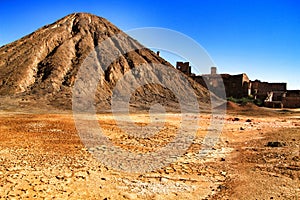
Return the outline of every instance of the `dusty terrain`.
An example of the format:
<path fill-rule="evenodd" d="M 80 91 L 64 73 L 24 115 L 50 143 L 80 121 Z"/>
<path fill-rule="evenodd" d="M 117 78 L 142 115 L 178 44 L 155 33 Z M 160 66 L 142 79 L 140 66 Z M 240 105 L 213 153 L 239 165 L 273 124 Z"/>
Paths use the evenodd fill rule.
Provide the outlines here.
<path fill-rule="evenodd" d="M 200 120 L 196 138 L 186 153 L 168 166 L 146 173 L 131 173 L 119 171 L 106 166 L 92 156 L 82 143 L 75 127 L 72 112 L 47 113 L 27 110 L 18 112 L 10 110 L 0 111 L 0 198 L 5 199 L 128 199 L 300 199 L 300 157 L 299 153 L 300 143 L 300 121 L 299 110 L 260 110 L 256 111 L 229 109 L 224 127 L 219 142 L 205 158 L 199 158 L 198 154 L 201 149 L 204 136 L 211 130 L 208 126 L 210 121 L 210 116 L 204 113 L 197 116 Z M 114 144 L 130 151 L 144 153 L 160 148 L 170 141 L 174 135 L 180 121 L 178 113 L 168 113 L 163 131 L 149 140 L 130 137 L 118 130 L 111 114 L 99 114 L 98 117 L 100 125 Z M 149 118 L 148 114 L 132 114 L 131 117 L 141 126 L 148 122 Z M 190 120 L 195 120 L 194 116 Z"/>
<path fill-rule="evenodd" d="M 208 146 L 202 141 L 207 134 L 215 134 L 216 128 L 210 126 L 211 118 L 208 111 L 212 105 L 222 108 L 223 101 L 210 93 L 207 89 L 178 71 L 168 62 L 127 35 L 104 18 L 85 13 L 74 13 L 41 28 L 31 34 L 0 48 L 0 199 L 152 199 L 299 199 L 300 165 L 299 156 L 300 134 L 300 112 L 296 110 L 272 110 L 260 108 L 250 104 L 239 106 L 231 103 L 227 104 L 228 111 L 222 133 L 216 145 L 210 148 L 208 154 L 204 158 L 202 148 Z M 192 123 L 199 119 L 196 137 L 183 155 L 177 155 L 165 166 L 146 173 L 131 173 L 104 165 L 107 160 L 98 160 L 94 155 L 98 152 L 107 153 L 106 147 L 89 148 L 81 142 L 71 109 L 74 104 L 80 105 L 79 111 L 85 111 L 93 105 L 98 112 L 97 119 L 106 136 L 115 146 L 130 152 L 134 152 L 140 157 L 150 152 L 155 152 L 171 143 L 182 125 L 181 116 L 178 112 L 181 105 L 189 104 L 194 105 L 198 101 L 200 109 L 207 110 L 196 115 L 194 107 L 188 107 L 182 115 L 189 119 L 182 134 L 189 135 L 189 130 L 196 126 Z M 123 100 L 129 94 L 130 116 L 139 127 L 135 131 L 143 133 L 149 121 L 148 109 L 156 104 L 161 105 L 168 113 L 162 129 L 156 134 L 147 138 L 134 137 L 121 130 L 111 114 L 103 112 L 112 108 L 112 99 Z M 114 161 L 121 167 L 134 165 L 133 159 L 120 157 Z M 163 155 L 158 154 L 150 160 L 143 160 L 144 165 L 161 159 Z M 211 99 L 219 103 L 213 105 Z M 129 126 L 128 121 L 124 121 L 125 126 Z M 84 116 L 88 120 L 90 116 Z"/>

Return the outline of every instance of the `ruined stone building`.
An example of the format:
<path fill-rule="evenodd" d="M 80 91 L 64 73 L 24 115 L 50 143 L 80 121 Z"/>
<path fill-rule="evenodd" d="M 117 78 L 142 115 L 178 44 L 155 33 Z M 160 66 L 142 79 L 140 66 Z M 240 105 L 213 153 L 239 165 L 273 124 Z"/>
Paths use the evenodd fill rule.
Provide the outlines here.
<path fill-rule="evenodd" d="M 263 99 L 263 100 L 267 98 L 269 92 L 273 92 L 273 101 L 281 101 L 282 99 L 283 94 L 287 92 L 287 84 L 285 83 L 276 83 L 262 82 L 258 80 L 254 80 L 256 81 L 251 81 L 252 86 L 251 89 L 251 93 L 254 97 L 259 99 Z"/>
<path fill-rule="evenodd" d="M 180 71 L 189 76 L 192 74 L 191 71 L 191 65 L 190 67 L 189 62 L 177 62 L 176 65 L 176 69 L 180 70 Z"/>
<path fill-rule="evenodd" d="M 282 104 L 283 102 L 284 107 L 293 108 L 300 108 L 300 90 L 288 90 L 286 94 L 284 95 L 282 99 Z"/>
<path fill-rule="evenodd" d="M 227 98 L 228 97 L 241 98 L 250 95 L 251 90 L 250 89 L 251 83 L 247 75 L 243 73 L 243 74 L 234 75 L 226 74 L 217 74 L 217 70 L 216 66 L 211 68 L 211 73 L 209 74 L 197 75 L 192 74 L 191 71 L 191 67 L 189 66 L 189 62 L 177 62 L 176 67 L 179 70 L 185 74 L 191 77 L 191 78 L 205 87 L 211 89 L 213 88 L 216 92 L 219 87 L 223 90 L 222 85 L 224 85 Z"/>
<path fill-rule="evenodd" d="M 274 83 L 264 82 L 257 80 L 251 81 L 248 76 L 244 73 L 235 75 L 225 74 L 217 74 L 217 68 L 212 66 L 210 74 L 196 75 L 191 72 L 191 67 L 188 62 L 177 62 L 176 67 L 179 70 L 190 77 L 197 82 L 207 88 L 215 92 L 217 95 L 222 93 L 220 90 L 224 89 L 221 87 L 224 83 L 225 93 L 226 91 L 226 97 L 241 98 L 250 96 L 256 99 L 261 99 L 259 100 L 265 101 L 265 106 L 272 107 L 283 107 L 296 108 L 300 107 L 300 90 L 287 90 L 287 83 Z"/>
<path fill-rule="evenodd" d="M 227 97 L 231 97 L 238 98 L 246 97 L 250 95 L 250 90 L 251 84 L 250 80 L 246 74 L 244 72 L 243 74 L 233 75 L 225 74 L 221 74 L 224 83 L 226 94 Z"/>

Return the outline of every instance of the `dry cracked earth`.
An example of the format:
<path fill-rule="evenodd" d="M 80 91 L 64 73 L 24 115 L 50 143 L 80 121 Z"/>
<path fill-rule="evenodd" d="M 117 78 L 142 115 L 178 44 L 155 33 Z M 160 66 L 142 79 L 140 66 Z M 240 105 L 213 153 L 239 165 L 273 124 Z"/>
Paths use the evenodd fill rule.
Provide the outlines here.
<path fill-rule="evenodd" d="M 223 130 L 217 143 L 205 157 L 199 157 L 203 144 L 203 139 L 208 132 L 213 131 L 209 126 L 211 118 L 209 114 L 202 113 L 198 115 L 186 114 L 192 120 L 199 120 L 199 128 L 196 133 L 196 137 L 184 155 L 177 157 L 174 161 L 163 167 L 150 172 L 140 173 L 132 173 L 121 171 L 105 165 L 91 154 L 93 150 L 86 148 L 81 141 L 75 126 L 72 112 L 47 113 L 0 111 L 0 199 L 7 199 L 139 199 L 261 199 L 300 199 L 300 193 L 300 121 L 299 110 L 279 110 L 269 115 L 262 115 L 258 113 L 242 114 L 235 112 L 230 112 L 226 115 Z M 128 135 L 117 127 L 112 114 L 101 114 L 97 115 L 100 126 L 105 134 L 114 144 L 128 151 L 142 154 L 157 150 L 171 141 L 179 127 L 180 121 L 180 114 L 170 113 L 165 116 L 165 124 L 160 133 L 150 138 L 136 138 Z M 149 114 L 135 113 L 130 116 L 141 128 L 149 122 Z"/>

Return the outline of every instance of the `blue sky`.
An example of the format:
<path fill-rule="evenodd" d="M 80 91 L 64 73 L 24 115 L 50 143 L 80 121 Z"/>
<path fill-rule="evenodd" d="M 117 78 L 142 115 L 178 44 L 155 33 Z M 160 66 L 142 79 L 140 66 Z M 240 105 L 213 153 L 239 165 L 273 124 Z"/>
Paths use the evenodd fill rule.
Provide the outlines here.
<path fill-rule="evenodd" d="M 205 48 L 216 64 L 220 73 L 247 73 L 250 79 L 258 79 L 273 82 L 288 82 L 288 89 L 300 89 L 300 33 L 300 0 L 232 0 L 164 1 L 154 0 L 124 1 L 78 0 L 42 1 L 0 0 L 0 46 L 9 43 L 26 35 L 45 25 L 53 22 L 73 12 L 89 12 L 107 19 L 124 31 L 136 28 L 147 27 L 161 27 L 178 31 L 192 38 Z"/>

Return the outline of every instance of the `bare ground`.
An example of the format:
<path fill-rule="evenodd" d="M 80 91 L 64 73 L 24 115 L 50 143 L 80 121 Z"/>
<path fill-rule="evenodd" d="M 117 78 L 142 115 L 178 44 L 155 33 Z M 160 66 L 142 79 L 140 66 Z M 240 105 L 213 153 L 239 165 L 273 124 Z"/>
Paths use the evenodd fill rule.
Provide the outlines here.
<path fill-rule="evenodd" d="M 209 131 L 210 116 L 206 114 L 197 115 L 200 120 L 196 138 L 186 153 L 170 164 L 160 169 L 146 173 L 131 173 L 119 171 L 103 164 L 92 156 L 82 143 L 75 127 L 72 113 L 68 113 L 38 114 L 27 110 L 22 112 L 4 111 L 0 112 L 0 198 L 5 199 L 137 199 L 300 199 L 300 158 L 299 154 L 300 142 L 300 118 L 297 111 L 279 110 L 266 115 L 252 111 L 249 115 L 245 113 L 230 112 L 226 117 L 226 122 L 219 142 L 204 159 L 197 156 L 203 145 L 203 138 Z M 156 150 L 171 141 L 176 133 L 180 119 L 178 114 L 168 114 L 166 118 L 166 125 L 163 131 L 149 140 L 130 137 L 123 132 L 119 130 L 110 114 L 98 114 L 99 122 L 105 133 L 115 144 L 129 151 L 144 153 Z M 141 126 L 148 123 L 149 118 L 148 114 L 132 114 L 132 118 Z"/>

